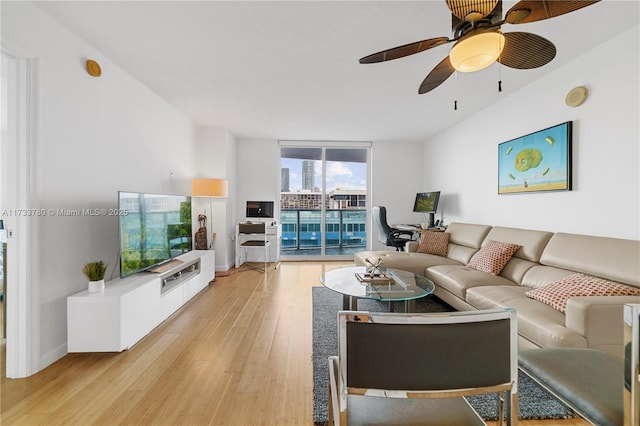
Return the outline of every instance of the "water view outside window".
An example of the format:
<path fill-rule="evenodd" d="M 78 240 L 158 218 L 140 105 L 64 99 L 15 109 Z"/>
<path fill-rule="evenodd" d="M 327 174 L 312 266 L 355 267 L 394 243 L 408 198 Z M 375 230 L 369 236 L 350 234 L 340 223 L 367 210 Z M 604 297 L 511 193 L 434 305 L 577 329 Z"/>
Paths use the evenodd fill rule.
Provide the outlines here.
<path fill-rule="evenodd" d="M 280 221 L 282 225 L 282 247 L 281 256 L 304 256 L 308 257 L 327 256 L 340 256 L 349 257 L 366 247 L 367 234 L 366 223 L 367 204 L 366 200 L 367 186 L 367 148 L 304 148 L 282 147 L 281 152 L 281 176 Z"/>

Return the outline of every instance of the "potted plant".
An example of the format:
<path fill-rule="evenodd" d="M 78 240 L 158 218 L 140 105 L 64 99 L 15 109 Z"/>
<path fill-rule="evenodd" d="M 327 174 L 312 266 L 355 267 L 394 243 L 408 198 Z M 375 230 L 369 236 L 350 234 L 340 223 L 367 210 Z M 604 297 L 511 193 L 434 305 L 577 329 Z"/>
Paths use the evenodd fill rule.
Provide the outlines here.
<path fill-rule="evenodd" d="M 88 290 L 91 292 L 96 292 L 104 290 L 105 285 L 104 283 L 104 279 L 106 271 L 106 264 L 102 261 L 96 261 L 85 264 L 82 270 L 83 273 L 88 280 Z"/>

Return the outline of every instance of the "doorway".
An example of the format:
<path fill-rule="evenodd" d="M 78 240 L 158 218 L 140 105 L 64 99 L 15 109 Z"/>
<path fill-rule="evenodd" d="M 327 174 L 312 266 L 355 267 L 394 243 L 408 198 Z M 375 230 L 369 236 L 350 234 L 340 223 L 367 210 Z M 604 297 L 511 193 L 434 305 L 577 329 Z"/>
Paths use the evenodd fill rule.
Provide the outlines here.
<path fill-rule="evenodd" d="M 0 233 L 6 237 L 2 252 L 2 293 L 3 323 L 2 376 L 10 378 L 26 377 L 38 371 L 39 359 L 37 348 L 38 335 L 37 318 L 38 297 L 37 288 L 33 285 L 35 250 L 36 244 L 33 238 L 36 224 L 20 212 L 31 210 L 35 179 L 35 121 L 37 60 L 26 54 L 16 56 L 3 49 L 1 53 L 1 105 L 2 110 L 0 148 L 0 212 L 4 230 Z"/>
<path fill-rule="evenodd" d="M 4 164 L 7 153 L 7 141 L 9 137 L 9 129 L 8 116 L 9 102 L 8 98 L 9 88 L 9 57 L 2 51 L 0 74 L 0 88 L 1 98 L 0 111 L 2 111 L 1 118 L 0 151 L 0 213 L 4 208 L 4 194 L 6 190 L 5 177 L 5 169 Z M 6 276 L 6 231 L 4 228 L 4 215 L 0 215 L 0 319 L 1 325 L 0 327 L 1 357 L 0 361 L 2 368 L 3 377 L 6 370 L 6 293 L 5 275 Z"/>
<path fill-rule="evenodd" d="M 280 222 L 282 226 L 282 244 L 280 256 L 282 260 L 340 260 L 353 258 L 353 253 L 366 249 L 368 236 L 367 227 L 368 210 L 370 143 L 319 143 L 286 142 L 280 141 Z"/>

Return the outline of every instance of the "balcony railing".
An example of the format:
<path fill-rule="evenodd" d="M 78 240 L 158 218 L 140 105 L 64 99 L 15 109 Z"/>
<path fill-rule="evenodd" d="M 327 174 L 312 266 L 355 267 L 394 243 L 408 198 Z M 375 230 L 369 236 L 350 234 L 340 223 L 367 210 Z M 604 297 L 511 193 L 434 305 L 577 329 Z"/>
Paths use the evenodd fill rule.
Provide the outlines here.
<path fill-rule="evenodd" d="M 320 209 L 281 209 L 280 216 L 282 227 L 282 255 L 290 254 L 294 251 L 314 250 L 321 249 L 323 235 L 326 239 L 325 249 L 360 248 L 366 247 L 367 234 L 366 223 L 366 209 L 355 209 L 326 209 L 325 227 L 324 231 L 322 230 Z"/>

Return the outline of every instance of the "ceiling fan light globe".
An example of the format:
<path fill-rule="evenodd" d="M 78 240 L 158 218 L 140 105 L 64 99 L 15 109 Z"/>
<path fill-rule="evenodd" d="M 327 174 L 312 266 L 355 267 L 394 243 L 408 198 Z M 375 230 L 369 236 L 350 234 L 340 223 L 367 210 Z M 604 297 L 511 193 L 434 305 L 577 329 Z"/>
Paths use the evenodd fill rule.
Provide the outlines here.
<path fill-rule="evenodd" d="M 449 56 L 451 64 L 457 71 L 464 72 L 472 72 L 481 70 L 489 66 L 499 58 L 505 43 L 505 39 L 502 33 L 498 32 L 485 32 L 487 33 L 476 34 L 458 41 L 453 47 Z"/>

